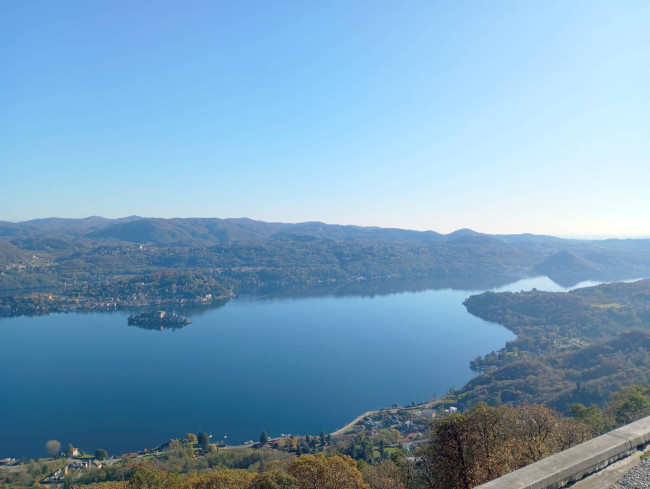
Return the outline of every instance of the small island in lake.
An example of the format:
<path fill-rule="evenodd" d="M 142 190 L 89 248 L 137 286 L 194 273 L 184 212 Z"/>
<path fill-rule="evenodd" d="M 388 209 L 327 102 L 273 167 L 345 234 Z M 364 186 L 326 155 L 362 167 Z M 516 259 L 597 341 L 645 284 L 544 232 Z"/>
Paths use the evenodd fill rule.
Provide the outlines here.
<path fill-rule="evenodd" d="M 131 326 L 135 326 L 147 329 L 158 329 L 163 330 L 167 328 L 172 329 L 181 328 L 191 324 L 190 320 L 175 313 L 168 314 L 164 311 L 158 311 L 151 313 L 145 313 L 135 316 L 130 316 L 127 323 Z"/>

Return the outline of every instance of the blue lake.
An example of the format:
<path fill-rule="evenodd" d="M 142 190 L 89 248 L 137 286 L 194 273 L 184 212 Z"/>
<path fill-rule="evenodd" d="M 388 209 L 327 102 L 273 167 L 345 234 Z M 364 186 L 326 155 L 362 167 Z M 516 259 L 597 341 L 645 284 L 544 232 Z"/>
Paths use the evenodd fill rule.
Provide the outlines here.
<path fill-rule="evenodd" d="M 471 359 L 502 347 L 515 336 L 506 329 L 471 316 L 461 303 L 467 296 L 482 291 L 442 289 L 369 296 L 344 296 L 328 295 L 305 297 L 239 297 L 215 308 L 179 312 L 194 322 L 183 329 L 156 331 L 127 326 L 128 312 L 57 315 L 0 319 L 0 458 L 45 456 L 44 442 L 53 438 L 89 451 L 105 447 L 112 455 L 152 447 L 189 432 L 206 431 L 218 442 L 227 434 L 229 445 L 257 438 L 263 429 L 273 436 L 283 433 L 310 434 L 335 430 L 366 410 L 428 399 L 434 394 L 443 395 L 451 386 L 460 387 L 474 375 L 468 366 Z M 566 290 L 544 277 L 522 280 L 493 290 Z"/>

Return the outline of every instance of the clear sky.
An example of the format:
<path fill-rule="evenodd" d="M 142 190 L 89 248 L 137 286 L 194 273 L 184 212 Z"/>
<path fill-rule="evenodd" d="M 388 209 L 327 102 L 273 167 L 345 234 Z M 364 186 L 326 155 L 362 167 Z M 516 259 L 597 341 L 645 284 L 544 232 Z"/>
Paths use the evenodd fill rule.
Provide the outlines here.
<path fill-rule="evenodd" d="M 316 220 L 332 223 L 386 226 L 447 232 L 464 227 L 491 233 L 529 232 L 562 235 L 650 235 L 650 2 L 646 0 L 437 1 L 331 0 L 314 1 L 0 0 L 0 220 L 16 221 L 42 217 L 126 216 L 187 217 L 239 217 L 288 222 Z"/>

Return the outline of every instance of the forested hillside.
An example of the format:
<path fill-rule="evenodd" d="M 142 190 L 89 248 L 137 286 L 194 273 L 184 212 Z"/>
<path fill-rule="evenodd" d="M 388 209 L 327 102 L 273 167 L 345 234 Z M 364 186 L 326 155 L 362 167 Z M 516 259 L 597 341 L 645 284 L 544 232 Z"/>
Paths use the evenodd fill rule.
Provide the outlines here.
<path fill-rule="evenodd" d="M 566 293 L 555 293 L 535 291 L 516 293 L 485 293 L 468 298 L 465 303 L 469 312 L 484 319 L 504 325 L 517 334 L 517 339 L 509 342 L 503 350 L 475 359 L 471 365 L 483 373 L 469 382 L 458 394 L 458 402 L 464 407 L 483 400 L 493 404 L 513 402 L 543 402 L 565 411 L 574 402 L 604 404 L 612 393 L 627 385 L 650 383 L 650 279 L 631 283 L 614 283 L 579 289 Z"/>
<path fill-rule="evenodd" d="M 98 308 L 166 301 L 205 301 L 207 296 L 222 297 L 262 287 L 279 287 L 352 283 L 359 280 L 420 278 L 443 284 L 467 284 L 467 288 L 496 286 L 528 273 L 545 273 L 563 283 L 591 279 L 608 280 L 650 275 L 650 240 L 580 241 L 530 235 L 491 236 L 464 229 L 450 234 L 369 227 L 327 225 L 313 222 L 297 224 L 269 223 L 247 219 L 155 219 L 132 216 L 115 220 L 94 217 L 83 219 L 45 219 L 20 223 L 0 223 L 0 296 L 14 296 L 13 302 L 3 301 L 2 310 L 20 313 L 15 304 L 24 302 L 28 293 L 33 303 L 26 311 Z M 30 295 L 47 293 L 47 298 Z"/>

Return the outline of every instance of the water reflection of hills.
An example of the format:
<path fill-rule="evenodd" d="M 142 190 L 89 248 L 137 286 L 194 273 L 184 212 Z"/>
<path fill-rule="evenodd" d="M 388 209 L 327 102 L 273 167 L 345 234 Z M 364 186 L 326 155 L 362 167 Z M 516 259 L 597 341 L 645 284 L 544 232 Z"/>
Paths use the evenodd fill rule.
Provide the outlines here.
<path fill-rule="evenodd" d="M 640 272 L 637 276 L 633 273 L 621 274 L 623 273 L 611 273 L 589 274 L 566 272 L 555 272 L 546 274 L 551 280 L 565 288 L 571 288 L 585 281 L 604 282 L 609 282 L 628 281 L 635 278 L 644 277 L 645 275 Z"/>
<path fill-rule="evenodd" d="M 389 295 L 406 292 L 415 292 L 429 290 L 454 289 L 459 290 L 487 290 L 503 286 L 521 279 L 522 275 L 518 274 L 500 275 L 459 275 L 442 278 L 422 277 L 406 277 L 387 279 L 375 279 L 326 285 L 320 284 L 308 286 L 274 287 L 260 288 L 247 291 L 247 295 L 260 299 L 272 299 L 285 298 L 289 299 L 333 296 L 338 297 L 354 296 L 363 297 L 369 297 Z"/>
<path fill-rule="evenodd" d="M 383 296 L 406 292 L 415 292 L 429 290 L 449 289 L 468 290 L 486 290 L 512 283 L 522 278 L 520 274 L 500 275 L 477 275 L 468 276 L 455 276 L 442 278 L 420 277 L 406 277 L 386 279 L 374 279 L 334 284 L 318 284 L 299 286 L 267 287 L 246 289 L 240 292 L 239 297 L 246 297 L 256 300 L 313 298 L 318 297 L 345 297 L 349 296 L 364 297 Z M 187 317 L 199 317 L 207 313 L 225 306 L 230 299 L 225 299 L 209 304 L 198 304 L 178 305 L 165 309 L 169 313 L 174 313 Z M 131 309 L 133 314 L 147 312 L 150 308 L 143 307 Z M 150 327 L 136 326 L 145 329 L 162 330 L 158 327 Z M 180 326 L 172 328 L 164 328 L 163 330 L 180 329 L 185 326 Z"/>
<path fill-rule="evenodd" d="M 333 284 L 318 284 L 299 286 L 280 286 L 253 288 L 240 291 L 238 297 L 245 297 L 256 300 L 297 299 L 325 297 L 370 297 L 391 295 L 400 293 L 447 289 L 474 291 L 485 291 L 505 286 L 526 277 L 524 274 L 472 274 L 455 275 L 442 278 L 426 277 L 405 277 L 386 279 L 373 279 Z M 210 304 L 198 304 L 176 305 L 165 310 L 170 313 L 174 312 L 187 317 L 199 317 L 211 311 L 224 307 L 230 299 L 224 299 Z M 573 286 L 585 280 L 584 276 L 577 275 L 560 279 L 554 277 L 548 277 L 565 287 Z M 142 307 L 131 311 L 144 312 L 151 309 Z M 185 325 L 172 328 L 163 328 L 169 330 L 182 329 Z M 143 327 L 143 329 L 162 330 L 154 327 Z M 612 280 L 620 280 L 622 277 L 612 277 Z"/>
<path fill-rule="evenodd" d="M 475 292 L 496 289 L 533 276 L 522 273 L 498 274 L 480 274 L 457 274 L 443 278 L 431 277 L 404 277 L 388 279 L 374 279 L 325 285 L 319 284 L 300 286 L 272 287 L 260 288 L 246 291 L 240 295 L 249 295 L 257 299 L 289 299 L 323 297 L 331 296 L 338 297 L 354 296 L 361 297 L 369 297 L 389 295 L 406 292 L 449 289 Z M 547 274 L 552 281 L 565 288 L 570 288 L 583 282 L 590 280 L 597 282 L 604 282 L 625 281 L 639 276 L 620 274 L 607 274 L 603 273 L 598 275 L 572 274 Z"/>

